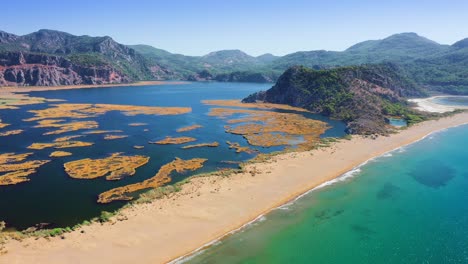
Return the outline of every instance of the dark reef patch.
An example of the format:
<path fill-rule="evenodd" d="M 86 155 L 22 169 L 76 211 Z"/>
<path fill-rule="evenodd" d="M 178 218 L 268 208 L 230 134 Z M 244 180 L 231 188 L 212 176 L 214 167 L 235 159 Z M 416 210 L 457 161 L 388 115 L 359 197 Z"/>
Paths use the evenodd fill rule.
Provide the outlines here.
<path fill-rule="evenodd" d="M 377 193 L 376 196 L 379 200 L 391 199 L 395 199 L 400 194 L 401 190 L 401 188 L 387 181 Z"/>
<path fill-rule="evenodd" d="M 438 160 L 434 159 L 428 159 L 421 162 L 419 166 L 417 166 L 418 169 L 410 172 L 409 175 L 418 182 L 428 187 L 435 188 L 439 188 L 445 186 L 451 180 L 455 177 L 456 171 L 452 168 L 446 165 L 442 162 Z"/>

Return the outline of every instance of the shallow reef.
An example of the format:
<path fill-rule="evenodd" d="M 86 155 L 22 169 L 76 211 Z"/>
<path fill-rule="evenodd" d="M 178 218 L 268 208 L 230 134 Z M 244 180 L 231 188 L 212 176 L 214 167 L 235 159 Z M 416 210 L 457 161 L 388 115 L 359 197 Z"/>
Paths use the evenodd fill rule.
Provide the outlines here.
<path fill-rule="evenodd" d="M 64 166 L 65 170 L 70 177 L 77 179 L 93 179 L 105 176 L 107 180 L 119 180 L 126 176 L 133 176 L 136 172 L 136 168 L 140 167 L 148 163 L 149 157 L 139 155 L 131 156 L 125 156 L 120 153 L 115 153 L 108 157 L 99 159 L 89 159 L 91 158 L 82 159 L 65 163 Z"/>
<path fill-rule="evenodd" d="M 171 162 L 164 165 L 160 168 L 156 175 L 151 178 L 141 182 L 133 184 L 116 188 L 110 190 L 100 194 L 98 200 L 99 203 L 109 203 L 113 201 L 120 200 L 131 200 L 134 198 L 130 194 L 134 193 L 134 192 L 150 188 L 156 188 L 170 182 L 171 180 L 170 174 L 175 171 L 179 173 L 182 173 L 186 171 L 193 171 L 203 167 L 204 162 L 208 159 L 196 158 L 188 160 L 184 160 L 177 158 Z"/>

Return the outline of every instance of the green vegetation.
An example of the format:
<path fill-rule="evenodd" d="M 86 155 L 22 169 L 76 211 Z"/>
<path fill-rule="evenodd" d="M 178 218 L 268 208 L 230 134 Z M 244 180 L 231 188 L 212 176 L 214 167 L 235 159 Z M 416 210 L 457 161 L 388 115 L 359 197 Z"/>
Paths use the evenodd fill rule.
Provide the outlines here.
<path fill-rule="evenodd" d="M 73 54 L 67 57 L 72 63 L 75 63 L 79 65 L 86 66 L 100 67 L 101 66 L 107 65 L 109 64 L 100 54 L 96 53 L 83 53 L 81 54 Z"/>
<path fill-rule="evenodd" d="M 268 54 L 256 57 L 251 56 L 239 50 L 224 50 L 210 53 L 204 56 L 188 56 L 172 53 L 146 45 L 125 46 L 116 42 L 110 37 L 75 36 L 67 33 L 51 30 L 41 30 L 21 37 L 5 33 L 0 41 L 0 60 L 11 55 L 4 55 L 10 52 L 20 52 L 67 58 L 73 63 L 90 68 L 95 67 L 110 67 L 126 76 L 128 81 L 159 79 L 186 80 L 200 81 L 205 80 L 214 80 L 226 82 L 275 82 L 284 71 L 293 66 L 300 65 L 317 70 L 324 70 L 344 66 L 389 63 L 396 65 L 399 78 L 405 78 L 414 82 L 429 90 L 455 94 L 468 94 L 468 74 L 466 70 L 468 63 L 468 39 L 462 40 L 451 46 L 439 44 L 414 33 L 405 33 L 393 35 L 381 40 L 370 40 L 359 43 L 342 52 L 326 51 L 310 51 L 298 52 L 279 57 Z M 324 107 L 331 114 L 341 102 L 331 101 Z M 325 77 L 323 85 L 328 85 Z"/>
<path fill-rule="evenodd" d="M 400 75 L 398 67 L 393 64 L 381 64 L 377 65 L 349 66 L 323 70 L 314 70 L 302 66 L 289 68 L 278 80 L 270 90 L 249 96 L 243 101 L 250 102 L 258 100 L 274 103 L 286 104 L 300 107 L 338 119 L 347 121 L 349 133 L 360 134 L 386 134 L 391 131 L 386 124 L 386 116 L 399 116 L 404 118 L 411 124 L 424 120 L 420 114 L 410 109 L 405 96 L 421 96 L 425 94 L 421 87 L 417 85 L 405 76 Z"/>

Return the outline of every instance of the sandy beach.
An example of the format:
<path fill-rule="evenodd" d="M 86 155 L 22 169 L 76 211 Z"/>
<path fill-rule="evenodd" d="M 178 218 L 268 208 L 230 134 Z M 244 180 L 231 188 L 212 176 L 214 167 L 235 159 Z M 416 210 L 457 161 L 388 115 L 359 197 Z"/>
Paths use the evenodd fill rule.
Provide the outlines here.
<path fill-rule="evenodd" d="M 122 211 L 120 218 L 128 218 L 127 220 L 101 224 L 93 224 L 82 228 L 83 232 L 77 231 L 65 235 L 65 240 L 57 237 L 49 240 L 29 238 L 23 241 L 8 241 L 6 245 L 7 253 L 0 256 L 0 263 L 102 263 L 165 263 L 190 253 L 213 240 L 221 238 L 230 232 L 319 185 L 340 176 L 372 158 L 421 139 L 433 132 L 468 123 L 468 113 L 464 112 L 453 116 L 421 123 L 391 136 L 374 139 L 355 136 L 350 140 L 342 140 L 329 147 L 306 152 L 280 154 L 267 162 L 248 165 L 245 173 L 234 174 L 229 177 L 198 177 L 185 184 L 181 192 L 149 204 L 138 205 Z"/>
<path fill-rule="evenodd" d="M 126 86 L 145 86 L 154 85 L 183 84 L 188 82 L 176 81 L 139 81 L 141 82 L 129 83 L 112 84 L 92 85 L 75 85 L 53 86 L 6 86 L 4 87 L 0 86 L 0 95 L 3 93 L 18 93 L 29 92 L 42 91 L 65 90 L 75 89 L 98 88 L 108 88 Z"/>
<path fill-rule="evenodd" d="M 435 96 L 427 98 L 420 98 L 410 99 L 407 101 L 417 104 L 417 105 L 416 109 L 422 111 L 436 113 L 442 113 L 449 112 L 453 111 L 457 109 L 468 109 L 468 107 L 462 106 L 453 106 L 438 104 L 433 101 L 433 99 L 443 97 L 449 97 L 449 95 L 445 95 L 443 96 Z"/>

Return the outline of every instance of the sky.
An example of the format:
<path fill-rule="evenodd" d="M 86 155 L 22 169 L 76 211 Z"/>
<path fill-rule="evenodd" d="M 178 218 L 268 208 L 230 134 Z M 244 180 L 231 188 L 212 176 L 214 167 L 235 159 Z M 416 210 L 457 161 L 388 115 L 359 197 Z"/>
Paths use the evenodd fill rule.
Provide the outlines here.
<path fill-rule="evenodd" d="M 390 0 L 386 1 L 374 0 L 328 0 L 324 1 L 308 0 L 129 0 L 87 0 L 71 1 L 49 0 L 24 0 L 20 1 L 6 1 L 1 5 L 0 30 L 20 35 L 30 33 L 42 29 L 53 29 L 68 32 L 75 35 L 108 36 L 123 44 L 146 44 L 172 52 L 188 55 L 203 55 L 216 50 L 238 49 L 255 56 L 267 53 L 282 55 L 298 51 L 315 50 L 332 50 L 341 51 L 356 43 L 371 39 L 381 39 L 396 33 L 413 32 L 443 44 L 451 44 L 468 36 L 468 0 L 456 0 L 434 1 Z"/>

